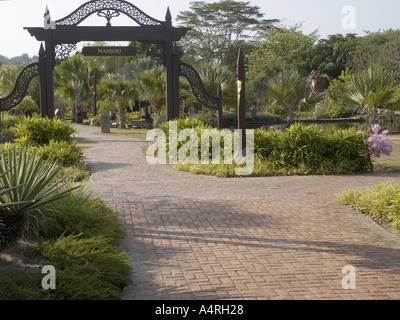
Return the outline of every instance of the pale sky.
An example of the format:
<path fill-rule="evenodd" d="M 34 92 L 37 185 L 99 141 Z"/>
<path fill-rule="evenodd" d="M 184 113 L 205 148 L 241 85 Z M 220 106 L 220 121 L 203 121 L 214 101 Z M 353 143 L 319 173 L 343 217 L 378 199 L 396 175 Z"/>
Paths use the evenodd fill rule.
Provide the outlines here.
<path fill-rule="evenodd" d="M 356 33 L 363 36 L 365 30 L 375 31 L 400 28 L 400 0 L 246 0 L 252 5 L 259 6 L 266 19 L 283 19 L 288 26 L 303 21 L 303 30 L 308 33 L 318 28 L 321 37 L 325 37 L 330 34 L 343 33 Z M 9 57 L 18 56 L 26 52 L 29 56 L 37 55 L 40 45 L 35 39 L 31 37 L 24 27 L 43 27 L 43 15 L 47 3 L 53 20 L 57 20 L 65 17 L 87 1 L 83 0 L 0 0 L 0 54 Z M 189 9 L 190 1 L 176 0 L 127 0 L 155 19 L 164 20 L 168 5 L 174 20 L 180 11 Z M 104 19 L 93 15 L 81 25 L 104 25 Z M 112 20 L 113 25 L 134 25 L 132 21 L 122 16 Z M 206 2 L 214 2 L 218 0 L 206 0 Z M 349 5 L 352 11 L 345 10 Z"/>

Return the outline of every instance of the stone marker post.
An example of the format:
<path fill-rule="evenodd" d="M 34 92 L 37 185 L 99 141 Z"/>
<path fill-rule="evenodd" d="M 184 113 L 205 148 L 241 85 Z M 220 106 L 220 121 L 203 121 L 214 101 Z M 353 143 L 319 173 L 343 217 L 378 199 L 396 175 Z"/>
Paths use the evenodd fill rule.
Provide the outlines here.
<path fill-rule="evenodd" d="M 101 115 L 100 120 L 101 132 L 104 133 L 111 133 L 110 128 L 110 117 L 107 111 L 106 111 Z"/>

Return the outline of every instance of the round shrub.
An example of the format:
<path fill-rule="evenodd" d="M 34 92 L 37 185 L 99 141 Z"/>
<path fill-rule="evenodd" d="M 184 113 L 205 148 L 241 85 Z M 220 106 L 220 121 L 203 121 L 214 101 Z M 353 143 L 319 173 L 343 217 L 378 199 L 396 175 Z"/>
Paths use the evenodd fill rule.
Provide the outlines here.
<path fill-rule="evenodd" d="M 23 117 L 18 123 L 15 129 L 15 133 L 17 138 L 24 139 L 25 142 L 35 145 L 42 145 L 49 144 L 51 140 L 59 142 L 72 142 L 72 136 L 75 132 L 75 129 L 70 125 L 64 122 L 60 119 L 56 119 L 27 117 Z"/>
<path fill-rule="evenodd" d="M 49 161 L 53 163 L 56 162 L 60 163 L 64 166 L 69 166 L 78 164 L 83 158 L 83 154 L 80 148 L 75 145 L 77 144 L 64 141 L 50 140 L 48 144 L 40 146 L 38 148 L 40 152 L 43 152 L 44 158 L 49 159 Z"/>

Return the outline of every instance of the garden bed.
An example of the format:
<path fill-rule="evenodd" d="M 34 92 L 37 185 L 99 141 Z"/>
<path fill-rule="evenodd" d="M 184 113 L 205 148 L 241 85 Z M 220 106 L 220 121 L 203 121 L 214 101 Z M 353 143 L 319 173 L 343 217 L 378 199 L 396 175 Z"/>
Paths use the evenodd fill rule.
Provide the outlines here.
<path fill-rule="evenodd" d="M 3 151 L 7 157 L 0 160 L 4 163 L 12 154 L 12 159 L 26 159 L 27 167 L 36 161 L 39 168 L 59 163 L 51 184 L 70 175 L 66 185 L 57 190 L 59 194 L 66 192 L 63 197 L 31 210 L 24 237 L 1 252 L 0 257 L 0 300 L 82 300 L 121 299 L 124 287 L 131 284 L 130 278 L 131 268 L 128 262 L 130 258 L 127 253 L 120 251 L 119 242 L 124 236 L 116 215 L 96 196 L 86 186 L 85 181 L 91 171 L 83 161 L 81 149 L 71 136 L 75 130 L 69 125 L 57 119 L 19 119 L 15 143 L 3 145 Z M 41 273 L 44 264 L 54 266 L 56 273 L 56 290 L 43 290 L 41 281 L 45 275 Z M 36 151 L 43 155 L 43 159 L 36 156 Z M 17 170 L 14 175 L 25 170 Z M 73 189 L 74 185 L 79 185 L 78 189 Z M 45 155 L 49 148 L 51 153 Z M 41 161 L 49 161 L 40 165 Z M 14 155 L 16 149 L 20 150 Z"/>
<path fill-rule="evenodd" d="M 353 207 L 379 224 L 383 226 L 390 224 L 397 229 L 400 230 L 400 184 L 398 183 L 388 182 L 375 185 L 369 188 L 363 189 L 347 189 L 338 196 L 339 203 Z"/>
<path fill-rule="evenodd" d="M 280 130 L 270 130 L 258 129 L 254 131 L 254 140 L 247 143 L 254 143 L 254 170 L 246 176 L 300 175 L 316 174 L 320 175 L 337 174 L 350 174 L 368 172 L 372 171 L 373 167 L 368 147 L 364 142 L 364 137 L 358 134 L 355 128 L 340 130 L 330 133 L 324 132 L 320 126 L 312 125 L 305 125 L 298 123 L 288 128 Z M 197 144 L 197 163 L 186 163 L 179 162 L 174 168 L 198 174 L 215 175 L 221 177 L 237 177 L 236 170 L 242 166 L 234 163 L 230 164 L 224 164 L 224 145 L 221 146 L 220 154 L 221 164 L 212 164 L 212 150 L 210 150 L 210 160 L 208 164 L 200 164 L 201 155 L 201 131 L 208 128 L 212 134 L 218 134 L 218 131 L 214 130 L 197 120 L 186 119 L 177 121 L 178 131 L 185 129 L 194 129 L 197 135 L 196 141 L 178 141 L 178 150 L 183 146 L 187 147 L 192 144 Z M 164 123 L 159 128 L 164 131 L 166 138 L 167 155 L 169 148 L 169 123 Z M 223 138 L 221 143 L 225 143 Z"/>

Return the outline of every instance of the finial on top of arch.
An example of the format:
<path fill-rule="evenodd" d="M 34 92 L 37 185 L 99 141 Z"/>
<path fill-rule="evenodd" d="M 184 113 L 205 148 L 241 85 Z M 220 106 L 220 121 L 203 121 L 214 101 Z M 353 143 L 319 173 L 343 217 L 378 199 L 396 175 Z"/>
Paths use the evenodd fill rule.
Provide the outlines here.
<path fill-rule="evenodd" d="M 166 18 L 165 16 L 166 21 L 171 21 L 172 20 L 172 16 L 168 5 L 167 9 Z"/>

